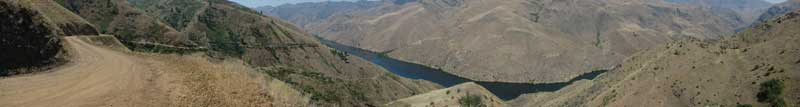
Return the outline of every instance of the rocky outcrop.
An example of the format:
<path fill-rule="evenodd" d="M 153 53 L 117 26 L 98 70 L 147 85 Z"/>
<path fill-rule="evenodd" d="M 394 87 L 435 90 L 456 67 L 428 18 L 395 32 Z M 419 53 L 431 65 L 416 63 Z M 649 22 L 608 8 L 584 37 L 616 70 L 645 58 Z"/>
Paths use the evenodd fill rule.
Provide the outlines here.
<path fill-rule="evenodd" d="M 62 52 L 62 47 L 53 26 L 47 21 L 45 17 L 35 10 L 18 4 L 16 1 L 2 0 L 0 3 L 0 20 L 0 34 L 0 52 L 4 52 L 0 56 L 0 76 L 6 76 L 28 72 L 24 70 L 16 70 L 23 68 L 31 68 L 43 66 L 55 63 L 60 59 L 56 56 Z"/>

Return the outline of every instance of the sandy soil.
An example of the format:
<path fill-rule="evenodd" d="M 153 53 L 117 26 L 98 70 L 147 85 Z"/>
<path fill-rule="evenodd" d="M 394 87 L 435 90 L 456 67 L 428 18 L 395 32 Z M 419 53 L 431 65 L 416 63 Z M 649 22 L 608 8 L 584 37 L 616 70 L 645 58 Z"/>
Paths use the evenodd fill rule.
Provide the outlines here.
<path fill-rule="evenodd" d="M 267 90 L 264 77 L 253 72 L 238 72 L 252 70 L 236 61 L 223 61 L 219 63 L 212 63 L 201 57 L 166 55 L 147 55 L 117 51 L 92 45 L 75 37 L 65 37 L 66 46 L 71 48 L 73 57 L 71 63 L 44 73 L 0 78 L 0 105 L 16 107 L 52 107 L 79 106 L 83 107 L 92 106 L 223 106 L 271 106 L 273 97 Z"/>

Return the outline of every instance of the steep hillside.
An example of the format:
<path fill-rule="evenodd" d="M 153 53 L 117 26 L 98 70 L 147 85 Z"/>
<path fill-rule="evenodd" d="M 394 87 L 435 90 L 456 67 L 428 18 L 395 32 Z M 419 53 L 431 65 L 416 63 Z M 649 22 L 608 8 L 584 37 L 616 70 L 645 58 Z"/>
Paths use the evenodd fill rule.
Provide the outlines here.
<path fill-rule="evenodd" d="M 559 91 L 551 93 L 541 93 L 528 95 L 511 102 L 512 106 L 634 106 L 638 105 L 661 106 L 741 106 L 750 105 L 758 107 L 792 107 L 800 105 L 800 71 L 800 37 L 798 27 L 800 23 L 800 11 L 795 11 L 784 16 L 746 30 L 731 37 L 713 41 L 689 40 L 677 41 L 640 52 L 627 59 L 620 67 L 607 73 L 592 81 L 584 81 Z"/>
<path fill-rule="evenodd" d="M 60 2 L 64 7 L 81 16 L 98 27 L 102 33 L 109 34 L 113 34 L 119 38 L 125 43 L 142 42 L 149 42 L 174 45 L 179 46 L 198 46 L 197 43 L 190 42 L 185 35 L 168 26 L 159 20 L 145 14 L 141 11 L 137 10 L 129 5 L 126 1 L 122 0 L 64 0 Z"/>
<path fill-rule="evenodd" d="M 707 39 L 714 39 L 733 31 L 737 24 L 711 13 L 703 8 L 649 0 L 507 0 L 498 1 L 477 0 L 421 0 L 401 4 L 389 3 L 370 9 L 335 15 L 322 23 L 314 23 L 306 25 L 306 29 L 323 37 L 344 44 L 381 52 L 389 52 L 388 55 L 395 58 L 439 68 L 463 77 L 481 81 L 491 81 L 545 83 L 564 81 L 581 74 L 595 70 L 608 68 L 621 62 L 623 58 L 639 50 L 670 41 L 690 38 Z"/>
<path fill-rule="evenodd" d="M 241 59 L 252 67 L 265 75 L 269 75 L 287 83 L 293 88 L 302 92 L 311 99 L 311 105 L 330 106 L 363 106 L 383 104 L 390 101 L 435 89 L 441 87 L 429 82 L 401 78 L 363 60 L 356 57 L 337 55 L 338 51 L 322 45 L 312 36 L 287 23 L 274 18 L 261 15 L 257 12 L 234 3 L 222 0 L 162 0 L 158 1 L 146 0 L 66 0 L 62 5 L 99 26 L 107 33 L 113 34 L 128 46 L 139 47 L 133 49 L 139 51 L 151 51 L 173 53 L 192 53 L 181 51 L 187 49 L 195 49 L 215 58 L 209 60 L 230 59 Z M 164 48 L 171 51 L 160 51 Z"/>
<path fill-rule="evenodd" d="M 96 28 L 91 24 L 79 16 L 71 12 L 52 0 L 19 0 L 20 4 L 27 5 L 38 11 L 50 21 L 57 26 L 57 33 L 61 35 L 71 36 L 74 35 L 95 35 L 99 34 Z"/>
<path fill-rule="evenodd" d="M 359 1 L 355 2 L 337 1 L 326 1 L 328 2 L 312 3 L 290 4 L 282 5 L 274 7 L 270 6 L 265 6 L 254 8 L 263 14 L 277 17 L 293 23 L 302 28 L 305 28 L 307 24 L 312 23 L 321 23 L 332 16 L 337 15 L 344 13 L 372 8 L 378 6 L 383 5 L 383 2 L 379 1 Z"/>
<path fill-rule="evenodd" d="M 0 20 L 0 26 L 0 35 L 0 51 L 3 52 L 0 56 L 0 76 L 5 76 L 31 72 L 32 71 L 38 71 L 32 68 L 40 67 L 56 63 L 63 59 L 59 57 L 63 50 L 59 38 L 58 40 L 57 28 L 41 13 L 32 8 L 22 4 L 18 1 L 10 0 L 0 0 Z"/>
<path fill-rule="evenodd" d="M 764 13 L 766 10 L 772 6 L 772 4 L 763 0 L 668 0 L 666 1 L 687 5 L 692 5 L 699 6 L 711 11 L 713 14 L 718 15 L 728 20 L 732 21 L 738 25 L 737 28 L 747 27 L 758 19 L 760 15 Z"/>
<path fill-rule="evenodd" d="M 764 13 L 759 17 L 755 25 L 757 25 L 761 23 L 761 22 L 765 22 L 773 19 L 779 16 L 782 16 L 787 13 L 800 9 L 800 0 L 788 0 L 788 1 L 778 4 L 775 5 L 771 7 Z"/>

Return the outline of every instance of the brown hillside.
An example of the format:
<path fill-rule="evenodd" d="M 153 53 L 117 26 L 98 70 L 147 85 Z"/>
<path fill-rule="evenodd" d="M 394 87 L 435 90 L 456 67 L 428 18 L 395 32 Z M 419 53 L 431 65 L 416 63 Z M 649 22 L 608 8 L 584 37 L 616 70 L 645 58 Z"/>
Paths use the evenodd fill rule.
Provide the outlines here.
<path fill-rule="evenodd" d="M 479 107 L 500 107 L 507 106 L 503 100 L 494 95 L 488 90 L 477 84 L 473 82 L 469 82 L 454 86 L 443 89 L 436 90 L 429 92 L 405 98 L 390 102 L 382 106 L 389 107 L 439 107 L 454 106 L 469 107 L 469 104 L 480 105 Z M 469 98 L 473 98 L 472 101 L 477 103 L 467 103 Z"/>
<path fill-rule="evenodd" d="M 800 23 L 800 10 L 741 32 L 731 37 L 716 41 L 685 40 L 670 43 L 640 52 L 627 59 L 620 67 L 601 76 L 597 80 L 583 82 L 553 93 L 534 94 L 522 97 L 512 102 L 514 106 L 637 106 L 643 105 L 654 106 L 725 106 L 752 105 L 760 107 L 772 105 L 777 106 L 775 102 L 784 102 L 784 107 L 792 107 L 800 105 L 800 84 L 800 37 L 798 27 Z M 764 96 L 766 92 L 774 93 L 769 97 Z M 770 89 L 764 86 L 779 87 Z M 774 84 L 785 84 L 780 87 Z"/>
<path fill-rule="evenodd" d="M 64 0 L 60 3 L 65 7 L 98 27 L 102 33 L 115 35 L 124 42 L 150 42 L 166 44 L 170 44 L 178 46 L 190 46 L 194 44 L 187 41 L 185 36 L 157 19 L 150 16 L 145 15 L 144 12 L 137 10 L 130 6 L 128 4 L 125 0 Z"/>
<path fill-rule="evenodd" d="M 271 17 L 267 17 L 247 8 L 231 2 L 222 0 L 164 0 L 160 1 L 142 0 L 113 0 L 109 1 L 97 0 L 66 0 L 62 5 L 75 12 L 101 27 L 108 33 L 113 34 L 129 46 L 139 46 L 143 44 L 157 44 L 156 48 L 145 46 L 132 49 L 138 51 L 150 51 L 184 53 L 179 49 L 168 49 L 172 47 L 205 48 L 205 53 L 217 60 L 222 59 L 236 58 L 241 59 L 260 72 L 286 82 L 293 88 L 300 91 L 310 98 L 310 105 L 331 106 L 363 106 L 383 104 L 390 101 L 435 89 L 441 87 L 429 82 L 401 78 L 363 60 L 352 56 L 340 56 L 335 54 L 337 51 L 321 44 L 312 36 L 287 23 Z M 169 45 L 163 47 L 159 45 Z"/>
<path fill-rule="evenodd" d="M 721 17 L 729 21 L 734 24 L 737 29 L 748 27 L 753 23 L 757 21 L 761 14 L 762 14 L 770 8 L 773 4 L 763 0 L 665 0 L 665 1 L 678 4 L 696 6 L 709 10 L 713 14 Z"/>
<path fill-rule="evenodd" d="M 17 1 L 24 5 L 27 5 L 38 11 L 49 20 L 58 27 L 57 30 L 60 35 L 72 36 L 73 35 L 95 35 L 99 34 L 96 28 L 90 23 L 79 16 L 71 12 L 52 0 L 21 0 Z"/>
<path fill-rule="evenodd" d="M 481 81 L 527 82 L 532 83 L 547 83 L 565 81 L 584 73 L 600 69 L 605 69 L 622 62 L 624 58 L 640 50 L 671 41 L 691 38 L 704 39 L 714 39 L 732 32 L 737 25 L 700 7 L 675 4 L 649 0 L 497 0 L 418 0 L 420 1 L 401 4 L 389 3 L 373 8 L 333 16 L 323 23 L 315 23 L 303 26 L 310 31 L 331 40 L 344 44 L 380 52 L 390 52 L 389 56 L 399 59 L 422 64 L 441 69 L 460 76 Z"/>
<path fill-rule="evenodd" d="M 775 5 L 771 7 L 764 13 L 759 17 L 756 23 L 756 25 L 761 23 L 764 22 L 772 20 L 772 19 L 794 11 L 800 9 L 800 0 L 787 0 L 787 1 Z"/>

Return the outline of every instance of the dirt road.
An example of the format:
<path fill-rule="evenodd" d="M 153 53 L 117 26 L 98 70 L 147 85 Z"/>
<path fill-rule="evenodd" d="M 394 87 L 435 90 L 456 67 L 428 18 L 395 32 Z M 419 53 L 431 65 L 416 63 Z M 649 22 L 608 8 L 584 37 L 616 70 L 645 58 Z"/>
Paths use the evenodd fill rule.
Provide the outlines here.
<path fill-rule="evenodd" d="M 68 37 L 64 40 L 74 56 L 68 64 L 50 71 L 42 73 L 4 78 L 0 79 L 0 105 L 11 107 L 70 107 L 77 106 L 84 107 L 107 106 L 234 106 L 257 105 L 262 106 L 269 105 L 269 95 L 265 94 L 263 77 L 255 76 L 250 73 L 237 71 L 246 71 L 250 68 L 241 65 L 230 67 L 231 64 L 218 64 L 210 63 L 201 57 L 189 58 L 179 56 L 159 55 L 137 55 L 113 50 L 93 45 L 74 37 Z"/>

